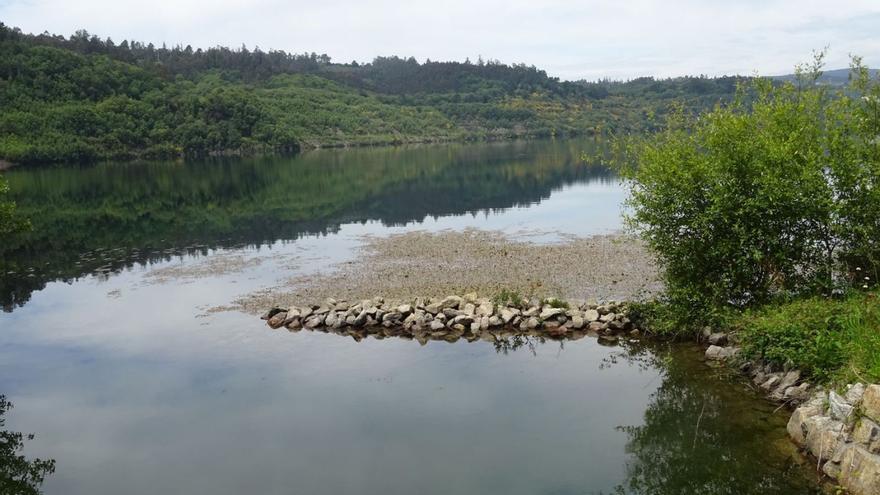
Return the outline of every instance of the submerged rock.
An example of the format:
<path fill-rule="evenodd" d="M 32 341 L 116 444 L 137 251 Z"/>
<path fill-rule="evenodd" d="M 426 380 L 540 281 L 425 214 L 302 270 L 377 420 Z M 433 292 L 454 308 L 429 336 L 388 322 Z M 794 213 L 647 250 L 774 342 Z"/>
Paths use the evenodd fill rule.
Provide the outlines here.
<path fill-rule="evenodd" d="M 276 312 L 273 316 L 268 319 L 268 324 L 272 329 L 278 328 L 282 326 L 287 317 L 287 312 L 282 311 Z"/>
<path fill-rule="evenodd" d="M 730 352 L 725 348 L 715 345 L 710 345 L 705 352 L 705 358 L 708 360 L 714 360 L 718 361 L 727 359 L 730 355 Z"/>

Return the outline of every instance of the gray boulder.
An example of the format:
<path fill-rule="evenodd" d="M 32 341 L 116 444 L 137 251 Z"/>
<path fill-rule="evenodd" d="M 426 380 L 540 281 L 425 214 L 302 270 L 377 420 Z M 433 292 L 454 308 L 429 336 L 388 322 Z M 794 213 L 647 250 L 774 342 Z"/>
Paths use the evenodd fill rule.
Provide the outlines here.
<path fill-rule="evenodd" d="M 843 421 L 847 421 L 852 415 L 854 411 L 853 405 L 847 402 L 845 398 L 841 396 L 832 390 L 828 395 L 829 415 L 836 420 Z"/>

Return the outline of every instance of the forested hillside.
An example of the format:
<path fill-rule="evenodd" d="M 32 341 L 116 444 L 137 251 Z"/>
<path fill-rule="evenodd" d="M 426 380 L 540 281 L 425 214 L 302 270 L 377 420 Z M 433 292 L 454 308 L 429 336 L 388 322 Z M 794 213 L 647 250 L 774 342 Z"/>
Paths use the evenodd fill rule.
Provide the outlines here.
<path fill-rule="evenodd" d="M 731 97 L 739 78 L 692 77 L 664 80 L 644 78 L 626 82 L 563 82 L 532 66 L 503 64 L 497 61 L 419 62 L 412 58 L 380 57 L 368 64 L 334 64 L 327 55 L 219 47 L 204 50 L 178 46 L 170 48 L 128 41 L 118 43 L 80 31 L 67 38 L 56 35 L 29 35 L 0 23 L 0 160 L 16 163 L 41 163 L 146 157 L 200 156 L 205 154 L 283 152 L 310 147 L 571 135 L 646 130 L 656 127 L 675 100 L 691 110 L 700 110 Z"/>

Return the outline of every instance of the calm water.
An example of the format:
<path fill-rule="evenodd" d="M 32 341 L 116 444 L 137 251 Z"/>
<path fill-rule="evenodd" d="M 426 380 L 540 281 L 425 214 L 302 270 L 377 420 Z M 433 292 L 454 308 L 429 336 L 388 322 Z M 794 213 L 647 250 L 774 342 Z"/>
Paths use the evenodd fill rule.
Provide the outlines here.
<path fill-rule="evenodd" d="M 771 493 L 800 495 L 815 488 L 813 471 L 800 463 L 784 433 L 786 414 L 742 389 L 742 384 L 708 373 L 697 349 L 629 343 L 608 348 L 589 338 L 567 342 L 428 343 L 391 339 L 358 342 L 328 334 L 268 330 L 258 318 L 234 312 L 208 313 L 204 311 L 294 274 L 320 273 L 354 256 L 362 234 L 385 235 L 409 230 L 494 229 L 540 242 L 556 242 L 561 234 L 587 235 L 618 230 L 623 191 L 611 172 L 579 161 L 589 142 L 566 141 L 413 147 L 316 152 L 294 157 L 187 164 L 157 163 L 9 171 L 6 175 L 22 211 L 32 218 L 35 232 L 0 247 L 0 392 L 14 402 L 6 427 L 37 434 L 26 453 L 57 459 L 57 471 L 43 487 L 48 494 L 184 493 L 393 494 Z M 233 256 L 242 269 L 213 274 L 198 268 Z M 159 278 L 154 273 L 168 267 L 191 269 L 190 276 Z"/>

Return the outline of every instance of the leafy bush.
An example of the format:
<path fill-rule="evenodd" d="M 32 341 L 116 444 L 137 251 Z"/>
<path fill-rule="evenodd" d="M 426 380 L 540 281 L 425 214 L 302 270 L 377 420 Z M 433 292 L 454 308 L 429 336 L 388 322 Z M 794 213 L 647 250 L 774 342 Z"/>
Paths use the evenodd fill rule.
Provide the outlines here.
<path fill-rule="evenodd" d="M 738 318 L 738 313 L 729 308 L 705 308 L 696 320 L 692 307 L 672 303 L 667 299 L 660 299 L 630 302 L 627 306 L 627 315 L 637 328 L 643 329 L 653 334 L 674 339 L 691 337 L 698 328 L 698 324 L 718 328 L 725 328 Z"/>
<path fill-rule="evenodd" d="M 880 83 L 869 79 L 858 58 L 853 63 L 853 82 L 845 92 L 835 93 L 817 83 L 823 55 L 819 54 L 812 65 L 799 71 L 798 83 L 775 84 L 761 78 L 740 89 L 731 105 L 720 107 L 696 119 L 677 112 L 663 131 L 647 137 L 626 139 L 618 143 L 618 160 L 631 187 L 629 224 L 655 252 L 664 274 L 673 325 L 697 328 L 726 308 L 742 308 L 764 304 L 781 295 L 827 294 L 849 280 L 855 262 L 876 274 L 880 252 L 880 151 L 877 141 L 880 133 Z"/>

